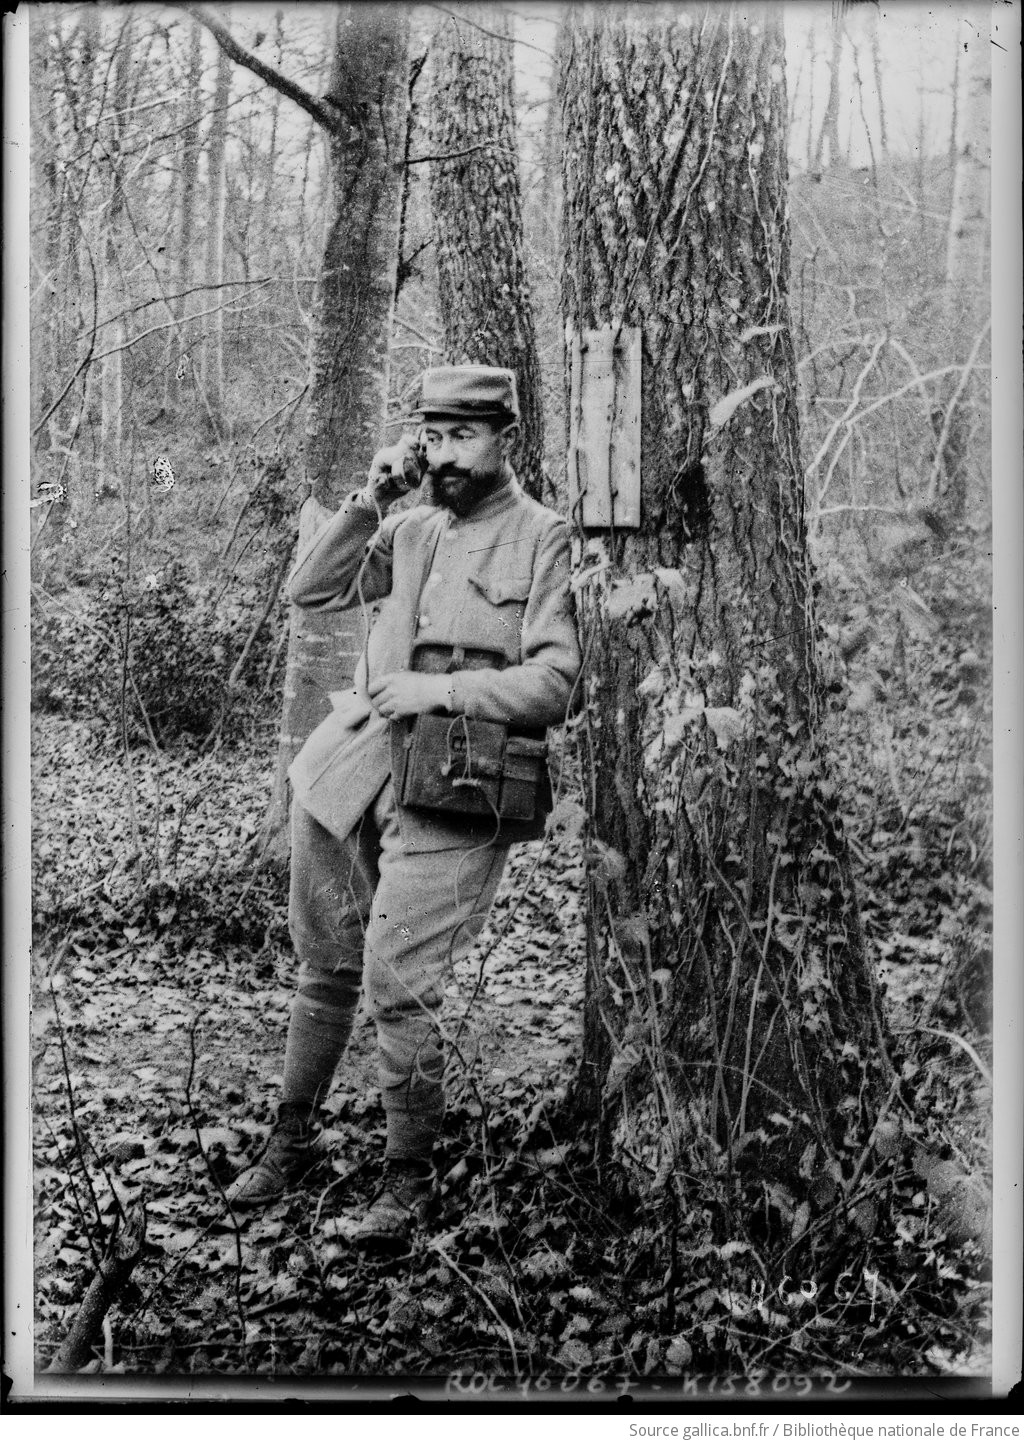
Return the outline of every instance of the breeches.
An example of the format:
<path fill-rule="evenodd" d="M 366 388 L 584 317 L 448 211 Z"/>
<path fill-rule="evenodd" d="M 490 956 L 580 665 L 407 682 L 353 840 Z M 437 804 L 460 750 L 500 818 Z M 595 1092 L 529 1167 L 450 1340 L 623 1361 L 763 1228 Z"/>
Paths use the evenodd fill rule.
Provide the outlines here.
<path fill-rule="evenodd" d="M 466 954 L 482 928 L 499 884 L 508 849 L 503 845 L 418 853 L 405 852 L 390 780 L 354 831 L 342 840 L 331 834 L 297 803 L 293 809 L 289 928 L 300 965 L 296 1007 L 328 1019 L 343 1048 L 362 991 L 377 1030 L 379 1079 L 388 1120 L 388 1154 L 414 1154 L 428 1149 L 443 1109 L 443 1058 L 438 1013 L 450 964 Z"/>

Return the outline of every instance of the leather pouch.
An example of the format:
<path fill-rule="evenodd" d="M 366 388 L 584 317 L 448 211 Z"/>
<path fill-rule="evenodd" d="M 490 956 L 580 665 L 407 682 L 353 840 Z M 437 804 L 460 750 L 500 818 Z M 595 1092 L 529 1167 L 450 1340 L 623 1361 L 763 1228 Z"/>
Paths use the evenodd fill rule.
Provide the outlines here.
<path fill-rule="evenodd" d="M 398 802 L 407 807 L 529 823 L 537 817 L 539 795 L 546 762 L 546 744 L 532 738 L 510 735 L 504 725 L 464 717 L 421 714 L 406 724 Z"/>
<path fill-rule="evenodd" d="M 398 802 L 406 807 L 519 822 L 532 822 L 538 815 L 543 790 L 547 794 L 546 745 L 543 739 L 509 733 L 507 726 L 459 715 L 420 714 L 404 724 L 401 771 L 398 781 Z M 469 649 L 419 647 L 413 660 L 414 670 L 441 672 L 476 666 L 494 666 L 498 659 L 489 653 L 472 654 Z"/>

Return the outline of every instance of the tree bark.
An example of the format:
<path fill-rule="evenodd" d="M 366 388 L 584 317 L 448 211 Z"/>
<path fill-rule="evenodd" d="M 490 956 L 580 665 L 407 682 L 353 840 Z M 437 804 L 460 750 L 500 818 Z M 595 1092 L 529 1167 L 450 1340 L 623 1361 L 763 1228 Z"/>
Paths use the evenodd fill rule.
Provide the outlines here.
<path fill-rule="evenodd" d="M 192 122 L 182 133 L 181 187 L 178 220 L 178 289 L 183 298 L 177 303 L 179 320 L 188 313 L 189 299 L 185 294 L 192 285 L 192 247 L 195 235 L 195 200 L 199 179 L 199 155 L 201 148 L 199 137 L 199 118 L 202 108 L 202 30 L 194 24 L 189 41 L 188 64 L 185 85 L 185 109 Z"/>
<path fill-rule="evenodd" d="M 883 72 L 881 60 L 880 28 L 882 23 L 880 14 L 876 9 L 871 16 L 871 29 L 870 40 L 872 64 L 878 108 L 879 126 L 879 146 L 881 159 L 887 163 L 889 159 L 889 140 L 883 81 Z"/>
<path fill-rule="evenodd" d="M 51 537 L 60 537 L 75 505 L 82 505 L 78 487 L 72 483 L 72 468 L 62 460 L 73 431 L 74 403 L 69 399 L 57 400 L 75 366 L 76 337 L 70 324 L 70 307 L 63 302 L 75 293 L 78 229 L 74 221 L 67 173 L 66 112 L 56 99 L 61 87 L 60 70 L 55 58 L 66 45 L 59 15 L 42 8 L 30 12 L 31 81 L 30 90 L 31 173 L 32 177 L 31 210 L 33 255 L 40 254 L 44 276 L 32 295 L 30 334 L 30 390 L 33 421 L 52 412 L 40 436 L 40 449 L 50 452 L 50 466 L 43 474 L 46 481 L 55 482 L 59 477 L 65 489 L 61 503 L 50 509 L 48 526 Z"/>
<path fill-rule="evenodd" d="M 226 170 L 228 110 L 231 82 L 231 64 L 226 54 L 219 50 L 215 98 L 207 144 L 208 183 L 205 281 L 208 286 L 220 286 L 225 279 Z M 207 336 L 203 348 L 202 378 L 210 415 L 219 431 L 223 432 L 225 423 L 224 400 L 224 304 L 219 304 L 213 314 L 206 319 Z"/>
<path fill-rule="evenodd" d="M 827 165 L 836 167 L 841 160 L 838 126 L 840 95 L 840 72 L 844 31 L 843 20 L 839 17 L 834 20 L 831 56 L 829 66 L 829 88 L 825 111 L 817 141 L 812 169 L 819 172 Z"/>
<path fill-rule="evenodd" d="M 967 360 L 981 315 L 988 309 L 978 301 L 986 295 L 990 200 L 991 68 L 988 26 L 981 22 L 977 35 L 966 45 L 966 64 L 960 67 L 962 90 L 946 251 L 944 320 L 953 355 L 961 365 Z M 935 466 L 942 479 L 946 512 L 953 523 L 962 521 L 966 510 L 971 445 L 970 426 L 974 388 L 970 377 L 962 387 L 954 375 L 932 417 L 940 453 Z"/>
<path fill-rule="evenodd" d="M 357 4 L 340 6 L 327 104 L 335 115 L 328 138 L 331 218 L 324 251 L 308 414 L 306 465 L 311 491 L 300 516 L 300 547 L 363 479 L 371 456 L 381 441 L 388 394 L 390 340 L 396 280 L 403 145 L 407 102 L 408 20 L 405 9 Z M 285 845 L 289 792 L 287 769 L 312 730 L 330 712 L 329 692 L 348 690 L 363 642 L 364 619 L 359 613 L 313 614 L 291 609 L 281 733 L 273 798 L 263 833 L 263 850 L 280 853 Z"/>
<path fill-rule="evenodd" d="M 824 1207 L 832 1201 L 872 1124 L 885 1067 L 885 1041 L 824 740 L 797 428 L 796 372 L 788 304 L 789 252 L 783 38 L 778 12 L 759 6 L 749 22 L 723 7 L 643 14 L 608 5 L 574 17 L 563 78 L 564 314 L 574 333 L 617 321 L 642 330 L 642 525 L 586 539 L 579 602 L 586 656 L 581 729 L 587 790 L 588 958 L 584 1053 L 575 1099 L 583 1117 L 598 1121 L 599 1155 L 662 1170 L 720 1165 L 727 1180 L 749 1168 Z"/>
<path fill-rule="evenodd" d="M 32 35 L 38 44 L 34 59 L 33 109 L 30 113 L 33 159 L 42 167 L 49 192 L 50 210 L 43 213 L 44 249 L 52 290 L 39 298 L 44 313 L 32 327 L 33 347 L 44 331 L 52 331 L 53 347 L 32 385 L 33 412 L 42 417 L 53 411 L 45 425 L 49 443 L 64 460 L 54 467 L 66 488 L 66 506 L 55 508 L 48 526 L 55 534 L 76 508 L 91 506 L 97 477 L 90 465 L 83 485 L 83 443 L 71 453 L 67 449 L 80 432 L 89 402 L 87 378 L 76 395 L 67 382 L 75 376 L 80 344 L 86 351 L 93 340 L 86 317 L 94 319 L 91 298 L 83 295 L 83 278 L 88 288 L 93 274 L 83 263 L 83 207 L 76 174 L 68 159 L 78 151 L 88 118 L 99 39 L 99 17 L 94 7 L 82 12 L 76 24 L 57 7 L 33 11 L 31 18 Z M 96 282 L 102 275 L 102 235 L 88 234 L 85 258 L 97 257 Z M 39 217 L 33 197 L 33 230 Z"/>
<path fill-rule="evenodd" d="M 807 45 L 809 54 L 808 77 L 808 89 L 806 107 L 806 164 L 808 173 L 812 173 L 816 170 L 815 159 L 815 133 L 813 124 L 818 54 L 817 37 L 817 28 L 814 18 L 810 18 L 807 32 Z"/>
<path fill-rule="evenodd" d="M 277 144 L 281 96 L 279 91 L 274 90 L 270 99 L 271 109 L 270 133 L 264 165 L 264 184 L 263 205 L 265 212 L 269 213 L 272 205 L 277 157 Z M 284 47 L 283 11 L 279 9 L 275 13 L 275 43 L 277 66 L 280 70 L 283 61 Z"/>
<path fill-rule="evenodd" d="M 30 49 L 33 83 L 28 97 L 32 142 L 31 153 L 33 219 L 41 230 L 45 275 L 31 329 L 31 391 L 35 413 L 41 416 L 49 410 L 55 385 L 61 385 L 59 330 L 63 319 L 63 309 L 56 304 L 63 249 L 64 211 L 60 160 L 54 112 L 50 52 L 55 27 L 46 11 L 30 11 Z M 51 439 L 61 424 L 58 414 L 49 423 L 48 432 Z"/>
<path fill-rule="evenodd" d="M 101 294 L 104 314 L 117 316 L 123 310 L 126 291 L 124 281 L 122 251 L 124 240 L 121 233 L 125 214 L 125 196 L 120 153 L 125 133 L 132 64 L 133 15 L 130 7 L 117 39 L 113 64 L 113 115 L 111 119 L 109 204 L 106 212 L 102 250 L 103 257 Z M 125 320 L 118 318 L 104 332 L 104 350 L 110 351 L 101 362 L 100 484 L 115 492 L 121 489 L 121 477 L 124 404 L 124 346 L 126 339 Z"/>
<path fill-rule="evenodd" d="M 191 28 L 184 100 L 185 114 L 193 118 L 182 133 L 179 190 L 177 276 L 177 288 L 181 298 L 175 302 L 175 314 L 180 323 L 187 316 L 191 302 L 188 294 L 194 279 L 193 249 L 194 245 L 199 163 L 201 151 L 200 120 L 202 105 L 201 83 L 202 73 L 202 32 L 197 24 Z M 190 363 L 183 360 L 184 332 L 179 329 L 170 333 L 169 346 L 180 354 L 171 374 L 175 376 L 176 395 L 179 399 L 194 392 Z"/>
<path fill-rule="evenodd" d="M 533 311 L 525 267 L 521 191 L 516 140 L 513 63 L 509 21 L 502 8 L 470 4 L 443 19 L 433 46 L 434 66 L 429 115 L 430 179 L 440 312 L 444 329 L 445 360 L 451 364 L 475 363 L 508 367 L 516 373 L 523 427 L 513 464 L 526 490 L 536 498 L 545 493 L 542 400 Z"/>
<path fill-rule="evenodd" d="M 987 285 L 987 252 L 989 213 L 991 126 L 991 67 L 988 34 L 984 31 L 968 45 L 964 75 L 964 93 L 960 123 L 947 242 L 946 280 L 949 296 L 955 300 L 965 289 L 976 295 Z"/>

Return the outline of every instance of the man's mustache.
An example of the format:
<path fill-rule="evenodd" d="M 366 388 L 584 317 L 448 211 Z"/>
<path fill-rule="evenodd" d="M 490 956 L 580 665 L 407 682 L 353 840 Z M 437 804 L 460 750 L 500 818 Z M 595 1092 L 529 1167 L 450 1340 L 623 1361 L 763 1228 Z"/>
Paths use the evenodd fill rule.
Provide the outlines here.
<path fill-rule="evenodd" d="M 426 474 L 427 479 L 440 484 L 457 481 L 469 481 L 473 480 L 471 472 L 447 464 L 437 468 L 429 468 Z"/>

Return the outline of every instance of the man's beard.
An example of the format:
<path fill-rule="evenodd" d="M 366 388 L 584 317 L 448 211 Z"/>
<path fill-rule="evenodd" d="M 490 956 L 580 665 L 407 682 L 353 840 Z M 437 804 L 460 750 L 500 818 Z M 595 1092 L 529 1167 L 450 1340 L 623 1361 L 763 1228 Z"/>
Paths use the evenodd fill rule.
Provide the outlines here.
<path fill-rule="evenodd" d="M 459 517 L 466 517 L 479 502 L 500 486 L 506 478 L 504 468 L 494 472 L 478 472 L 445 467 L 436 472 L 430 470 L 426 479 L 429 486 L 429 500 L 434 506 L 446 507 Z"/>

